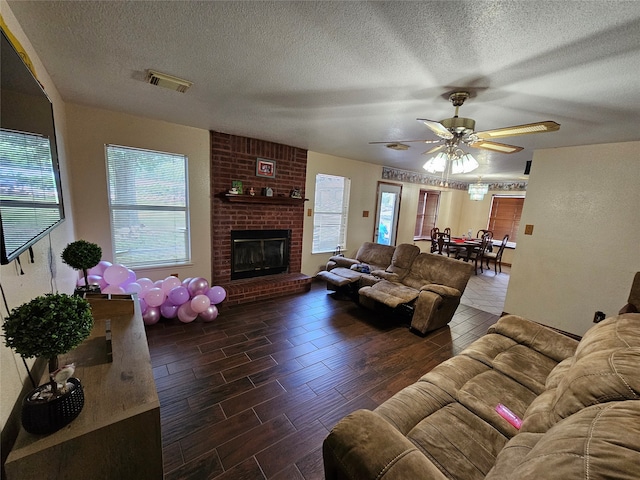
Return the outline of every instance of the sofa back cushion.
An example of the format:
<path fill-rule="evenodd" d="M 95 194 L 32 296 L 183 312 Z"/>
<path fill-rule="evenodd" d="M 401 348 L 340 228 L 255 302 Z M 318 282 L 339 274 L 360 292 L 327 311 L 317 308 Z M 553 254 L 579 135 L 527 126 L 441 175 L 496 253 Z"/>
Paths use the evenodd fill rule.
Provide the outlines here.
<path fill-rule="evenodd" d="M 386 271 L 397 275 L 398 280 L 400 281 L 407 275 L 414 260 L 420 253 L 419 247 L 411 244 L 401 244 L 396 247 L 390 264 Z"/>
<path fill-rule="evenodd" d="M 394 246 L 383 245 L 366 241 L 359 249 L 356 255 L 356 259 L 361 263 L 367 264 L 372 267 L 371 270 L 378 269 L 385 269 L 390 265 L 395 250 Z"/>
<path fill-rule="evenodd" d="M 589 406 L 617 401 L 632 400 L 640 400 L 640 332 L 640 314 L 627 314 L 622 316 L 610 318 L 590 329 L 580 342 L 573 357 L 558 365 L 559 373 L 553 372 L 549 375 L 554 379 L 547 384 L 548 390 L 533 401 L 526 413 L 522 429 L 526 431 L 544 432 L 561 420 L 568 417 Z"/>
<path fill-rule="evenodd" d="M 451 287 L 463 292 L 470 277 L 473 267 L 470 263 L 464 262 L 440 255 L 425 252 L 418 255 L 412 263 L 410 271 L 403 281 L 405 285 L 418 289 L 424 285 L 432 283 Z"/>
<path fill-rule="evenodd" d="M 596 405 L 582 410 L 556 424 L 544 434 L 520 433 L 510 441 L 500 453 L 493 468 L 484 480 L 523 480 L 551 478 L 572 479 L 605 479 L 630 480 L 638 478 L 638 467 L 640 463 L 640 402 L 632 400 Z"/>

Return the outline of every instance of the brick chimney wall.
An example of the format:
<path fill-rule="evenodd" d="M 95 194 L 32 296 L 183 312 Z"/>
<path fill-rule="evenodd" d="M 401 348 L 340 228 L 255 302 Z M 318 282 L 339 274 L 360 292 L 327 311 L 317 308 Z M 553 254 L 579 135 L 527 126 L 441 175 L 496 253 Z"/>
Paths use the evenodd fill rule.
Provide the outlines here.
<path fill-rule="evenodd" d="M 300 188 L 304 199 L 307 158 L 307 151 L 299 148 L 256 139 L 226 134 L 212 131 L 210 135 L 211 143 L 211 204 L 212 284 L 223 286 L 227 291 L 226 305 L 234 305 L 309 290 L 311 279 L 301 273 L 303 221 L 305 204 L 271 204 L 229 202 L 224 197 L 232 185 L 232 180 L 242 181 L 245 196 L 253 186 L 257 196 L 262 195 L 263 188 L 272 187 L 274 197 L 288 197 L 294 187 Z M 249 279 L 231 281 L 231 230 L 248 230 L 291 229 L 291 236 L 289 273 Z M 256 161 L 257 157 L 276 161 L 275 178 L 256 177 Z"/>

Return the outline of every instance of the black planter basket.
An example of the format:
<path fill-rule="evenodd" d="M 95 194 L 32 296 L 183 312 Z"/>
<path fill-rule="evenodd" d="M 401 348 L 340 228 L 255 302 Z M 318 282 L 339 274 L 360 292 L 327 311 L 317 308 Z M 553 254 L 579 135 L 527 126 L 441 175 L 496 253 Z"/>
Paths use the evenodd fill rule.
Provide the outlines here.
<path fill-rule="evenodd" d="M 35 402 L 27 400 L 36 392 L 44 388 L 47 384 L 40 386 L 32 391 L 23 399 L 22 406 L 22 413 L 21 417 L 23 426 L 26 431 L 33 434 L 50 434 L 60 429 L 75 419 L 81 411 L 84 405 L 84 395 L 82 386 L 79 380 L 73 377 L 66 380 L 76 386 L 63 395 L 53 400 L 46 402 Z"/>

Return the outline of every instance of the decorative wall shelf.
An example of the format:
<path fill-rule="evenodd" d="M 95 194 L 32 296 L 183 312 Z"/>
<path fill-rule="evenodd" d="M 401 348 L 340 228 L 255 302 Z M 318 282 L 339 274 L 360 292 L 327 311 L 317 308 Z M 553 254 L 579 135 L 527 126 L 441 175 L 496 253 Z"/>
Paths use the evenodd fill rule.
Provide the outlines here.
<path fill-rule="evenodd" d="M 250 196 L 252 195 L 236 194 L 224 194 L 221 196 L 229 202 L 236 203 L 267 204 L 294 205 L 301 205 L 309 199 L 301 198 L 296 198 L 276 196 L 271 197 L 260 195 Z"/>

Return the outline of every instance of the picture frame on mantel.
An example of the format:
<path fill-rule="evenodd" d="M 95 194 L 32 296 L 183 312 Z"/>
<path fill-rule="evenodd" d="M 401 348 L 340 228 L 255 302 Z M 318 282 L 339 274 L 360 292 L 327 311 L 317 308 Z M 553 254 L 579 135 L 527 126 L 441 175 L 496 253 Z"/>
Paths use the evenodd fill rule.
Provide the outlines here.
<path fill-rule="evenodd" d="M 271 178 L 275 178 L 276 172 L 276 161 L 262 158 L 256 158 L 256 176 L 261 177 Z"/>

